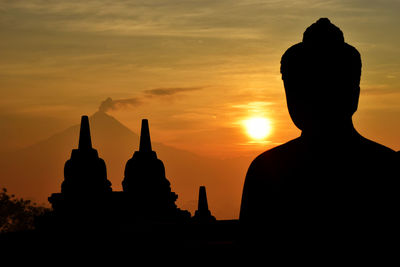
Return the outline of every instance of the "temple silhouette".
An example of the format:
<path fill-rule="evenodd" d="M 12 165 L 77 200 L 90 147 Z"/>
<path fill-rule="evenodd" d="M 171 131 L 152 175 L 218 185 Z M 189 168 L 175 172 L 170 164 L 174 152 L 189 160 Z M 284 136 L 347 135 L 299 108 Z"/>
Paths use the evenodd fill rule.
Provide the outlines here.
<path fill-rule="evenodd" d="M 215 220 L 217 219 L 213 216 L 212 216 L 210 211 L 208 208 L 208 204 L 205 186 L 200 186 L 199 191 L 198 209 L 195 212 L 195 214 L 193 218 L 196 222 L 207 222 L 205 223 L 217 221 Z"/>
<path fill-rule="evenodd" d="M 82 116 L 80 128 L 78 149 L 72 149 L 71 158 L 66 161 L 64 168 L 64 180 L 61 185 L 61 192 L 52 194 L 48 199 L 52 206 L 52 211 L 38 220 L 38 229 L 59 229 L 75 231 L 81 229 L 93 228 L 94 230 L 106 227 L 129 227 L 133 228 L 137 225 L 154 224 L 167 224 L 182 225 L 215 223 L 216 219 L 211 213 L 208 207 L 205 185 L 200 187 L 198 209 L 192 217 L 189 211 L 179 209 L 175 203 L 179 195 L 171 190 L 171 185 L 165 174 L 165 168 L 163 163 L 152 149 L 148 119 L 142 119 L 139 150 L 134 152 L 132 157 L 127 162 L 125 167 L 124 178 L 122 182 L 123 191 L 112 191 L 111 183 L 107 178 L 106 164 L 103 159 L 98 156 L 98 152 L 92 146 L 89 121 L 88 116 Z"/>
<path fill-rule="evenodd" d="M 350 252 L 375 253 L 379 251 L 388 252 L 398 238 L 397 230 L 398 226 L 398 152 L 363 137 L 354 128 L 352 117 L 357 110 L 360 91 L 361 59 L 359 52 L 353 47 L 345 42 L 342 31 L 326 18 L 321 18 L 304 32 L 302 41 L 289 48 L 282 57 L 281 68 L 289 114 L 294 123 L 302 132 L 300 137 L 266 151 L 254 159 L 247 172 L 243 189 L 242 200 L 239 220 L 218 221 L 209 210 L 205 186 L 199 186 L 198 207 L 193 217 L 188 210 L 181 210 L 175 203 L 178 198 L 165 174 L 165 166 L 152 148 L 148 120 L 142 120 L 139 150 L 134 152 L 126 164 L 122 183 L 123 191 L 113 191 L 107 176 L 106 165 L 92 146 L 88 116 L 82 116 L 78 148 L 72 150 L 71 158 L 65 162 L 64 175 L 60 193 L 54 193 L 48 198 L 53 210 L 37 219 L 38 236 L 33 237 L 34 243 L 46 236 L 50 244 L 65 244 L 64 240 L 81 240 L 89 231 L 91 244 L 98 241 L 100 245 L 121 245 L 123 241 L 129 241 L 131 246 L 145 244 L 153 252 L 156 244 L 160 249 L 182 247 L 234 248 L 237 240 L 245 247 L 261 246 L 270 256 L 279 250 L 284 256 L 303 255 L 311 251 L 313 258 L 320 253 L 331 253 L 330 258 L 343 253 L 339 248 Z M 58 237 L 61 232 L 64 239 Z"/>

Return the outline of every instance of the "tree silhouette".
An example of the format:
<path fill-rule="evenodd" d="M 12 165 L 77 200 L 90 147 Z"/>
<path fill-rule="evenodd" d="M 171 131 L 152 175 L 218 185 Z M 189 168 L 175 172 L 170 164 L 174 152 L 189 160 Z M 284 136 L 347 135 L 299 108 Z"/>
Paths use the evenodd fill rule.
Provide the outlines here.
<path fill-rule="evenodd" d="M 35 217 L 40 215 L 50 210 L 45 207 L 39 206 L 35 203 L 33 203 L 29 200 L 25 200 L 22 198 L 17 198 L 13 195 L 9 195 L 6 188 L 3 188 L 0 193 L 0 233 L 13 232 L 21 231 L 30 230 L 34 229 L 34 225 Z"/>

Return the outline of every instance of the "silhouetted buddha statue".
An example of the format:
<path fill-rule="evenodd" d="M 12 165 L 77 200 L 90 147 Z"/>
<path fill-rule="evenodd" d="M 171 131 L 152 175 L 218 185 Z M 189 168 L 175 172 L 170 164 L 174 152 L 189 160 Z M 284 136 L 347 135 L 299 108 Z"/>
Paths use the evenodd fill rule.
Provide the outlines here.
<path fill-rule="evenodd" d="M 343 32 L 326 18 L 321 18 L 304 32 L 303 41 L 289 48 L 281 58 L 281 70 L 289 113 L 294 123 L 302 132 L 300 137 L 262 153 L 250 164 L 244 184 L 240 214 L 241 225 L 258 225 L 257 231 L 264 231 L 279 236 L 289 233 L 304 233 L 304 235 L 324 235 L 328 233 L 350 233 L 363 235 L 367 238 L 391 223 L 389 218 L 398 207 L 397 193 L 398 187 L 394 171 L 396 164 L 394 150 L 364 138 L 355 129 L 352 122 L 352 116 L 357 109 L 360 90 L 361 60 L 359 52 L 352 46 L 344 42 Z"/>
<path fill-rule="evenodd" d="M 177 209 L 175 202 L 178 196 L 171 189 L 170 184 L 165 175 L 165 168 L 163 162 L 157 158 L 157 154 L 152 149 L 150 137 L 148 120 L 143 118 L 142 122 L 139 151 L 135 151 L 131 159 L 127 161 L 125 169 L 125 176 L 122 184 L 124 193 L 128 194 L 135 204 L 138 215 L 150 218 L 151 216 L 160 217 L 173 217 L 182 212 L 185 217 L 190 217 L 190 213 Z"/>

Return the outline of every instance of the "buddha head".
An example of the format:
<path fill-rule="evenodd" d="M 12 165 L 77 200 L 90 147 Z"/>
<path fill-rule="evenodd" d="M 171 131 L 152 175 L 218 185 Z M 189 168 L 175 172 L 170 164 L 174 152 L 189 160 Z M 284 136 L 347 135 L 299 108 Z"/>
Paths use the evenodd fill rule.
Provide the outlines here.
<path fill-rule="evenodd" d="M 302 42 L 294 45 L 285 52 L 281 60 L 281 72 L 284 85 L 289 113 L 295 125 L 302 130 L 306 130 L 341 122 L 349 120 L 357 109 L 360 89 L 361 59 L 359 52 L 352 46 L 344 42 L 343 32 L 326 18 L 321 18 L 315 23 L 308 27 L 304 33 Z"/>

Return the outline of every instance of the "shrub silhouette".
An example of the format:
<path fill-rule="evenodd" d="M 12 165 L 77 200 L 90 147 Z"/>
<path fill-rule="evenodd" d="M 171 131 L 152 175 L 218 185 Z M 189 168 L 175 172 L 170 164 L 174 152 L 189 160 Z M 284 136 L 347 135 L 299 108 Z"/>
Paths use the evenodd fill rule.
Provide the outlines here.
<path fill-rule="evenodd" d="M 0 192 L 0 233 L 13 232 L 30 230 L 34 230 L 34 225 L 35 217 L 40 215 L 50 210 L 45 207 L 39 206 L 35 203 L 33 203 L 29 200 L 25 200 L 22 198 L 17 198 L 13 195 L 9 195 L 6 188 L 3 188 Z"/>

